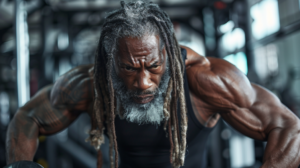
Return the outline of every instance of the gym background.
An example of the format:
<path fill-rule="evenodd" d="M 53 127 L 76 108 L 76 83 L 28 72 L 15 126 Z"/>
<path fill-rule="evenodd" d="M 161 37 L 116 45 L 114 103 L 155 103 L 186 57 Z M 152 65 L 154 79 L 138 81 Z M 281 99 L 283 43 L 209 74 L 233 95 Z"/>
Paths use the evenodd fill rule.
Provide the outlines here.
<path fill-rule="evenodd" d="M 300 8 L 300 0 L 151 0 L 168 13 L 173 22 L 177 37 L 180 43 L 193 49 L 201 55 L 222 58 L 232 63 L 248 76 L 249 80 L 267 88 L 277 95 L 285 105 L 289 108 L 298 116 L 300 115 Z M 52 83 L 61 75 L 72 68 L 79 65 L 93 63 L 95 51 L 105 13 L 120 6 L 119 0 L 1 0 L 0 5 L 0 141 L 0 167 L 5 166 L 5 137 L 7 126 L 19 106 L 21 106 L 42 87 Z M 96 166 L 96 151 L 85 141 L 90 125 L 89 117 L 83 113 L 70 127 L 55 135 L 39 137 L 40 145 L 33 160 L 48 168 L 83 168 Z M 233 129 L 222 120 L 216 127 L 210 137 L 207 160 L 209 168 L 259 168 L 262 162 L 263 154 L 266 143 L 254 140 L 242 135 Z M 108 168 L 107 143 L 101 147 L 104 155 L 104 168 Z"/>

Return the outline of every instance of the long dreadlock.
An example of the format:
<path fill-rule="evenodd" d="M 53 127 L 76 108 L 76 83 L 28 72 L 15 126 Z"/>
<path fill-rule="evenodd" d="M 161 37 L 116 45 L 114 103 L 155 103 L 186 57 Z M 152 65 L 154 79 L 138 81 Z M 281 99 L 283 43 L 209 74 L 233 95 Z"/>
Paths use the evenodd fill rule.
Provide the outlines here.
<path fill-rule="evenodd" d="M 117 39 L 128 36 L 135 37 L 140 37 L 146 34 L 159 34 L 165 46 L 171 71 L 171 77 L 169 81 L 167 91 L 164 100 L 163 108 L 164 120 L 164 129 L 169 137 L 171 147 L 170 152 L 170 161 L 174 167 L 179 167 L 184 165 L 186 145 L 187 119 L 183 83 L 183 77 L 184 67 L 179 45 L 175 36 L 173 26 L 167 14 L 159 8 L 157 4 L 143 2 L 141 1 L 126 3 L 122 0 L 121 5 L 121 9 L 109 13 L 105 20 L 101 33 L 95 58 L 94 73 L 94 83 L 95 89 L 94 104 L 94 108 L 91 119 L 92 123 L 89 140 L 94 147 L 98 150 L 98 168 L 102 165 L 100 146 L 104 141 L 103 133 L 104 129 L 104 121 L 106 121 L 106 125 L 109 138 L 109 151 L 111 168 L 118 167 L 118 150 L 115 129 L 115 96 L 112 79 L 113 57 L 117 50 Z M 178 99 L 180 104 L 181 126 L 180 130 L 179 123 L 177 113 L 177 105 Z M 113 147 L 114 151 L 115 156 L 113 156 Z"/>

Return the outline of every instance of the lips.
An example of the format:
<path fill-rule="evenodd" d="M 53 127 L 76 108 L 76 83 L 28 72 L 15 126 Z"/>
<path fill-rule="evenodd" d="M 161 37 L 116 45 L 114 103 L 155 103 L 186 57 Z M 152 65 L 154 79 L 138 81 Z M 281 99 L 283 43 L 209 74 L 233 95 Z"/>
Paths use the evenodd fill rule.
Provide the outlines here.
<path fill-rule="evenodd" d="M 153 100 L 154 99 L 154 95 L 150 94 L 152 95 L 147 94 L 149 95 L 143 95 L 137 96 L 133 98 L 134 102 L 138 103 L 139 104 L 145 104 Z"/>

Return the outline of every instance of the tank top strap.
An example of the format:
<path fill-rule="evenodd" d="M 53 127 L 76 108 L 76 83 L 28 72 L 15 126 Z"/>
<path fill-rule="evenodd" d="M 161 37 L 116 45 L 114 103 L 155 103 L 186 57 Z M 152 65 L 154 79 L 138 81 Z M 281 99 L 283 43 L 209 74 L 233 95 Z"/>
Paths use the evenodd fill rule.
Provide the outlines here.
<path fill-rule="evenodd" d="M 186 49 L 182 48 L 181 49 L 181 53 L 183 62 L 184 70 L 183 79 L 184 77 L 184 88 L 186 104 L 188 118 L 192 120 L 192 121 L 199 129 L 203 129 L 204 127 L 198 120 L 195 115 L 193 110 L 191 101 L 189 93 L 189 89 L 187 77 L 185 65 L 185 61 L 187 58 L 187 53 Z M 180 116 L 178 113 L 179 118 L 179 125 L 180 123 Z M 180 113 L 180 112 L 179 108 L 178 108 L 177 112 Z"/>

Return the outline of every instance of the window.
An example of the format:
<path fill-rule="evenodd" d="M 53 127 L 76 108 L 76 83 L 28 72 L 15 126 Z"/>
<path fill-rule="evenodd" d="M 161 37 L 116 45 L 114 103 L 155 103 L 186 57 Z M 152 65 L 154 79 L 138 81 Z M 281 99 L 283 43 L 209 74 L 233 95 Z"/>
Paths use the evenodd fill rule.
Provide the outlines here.
<path fill-rule="evenodd" d="M 221 40 L 222 44 L 222 48 L 229 52 L 233 52 L 244 47 L 245 43 L 245 35 L 244 31 L 240 28 L 236 28 L 232 31 L 228 32 L 225 34 L 223 36 Z"/>
<path fill-rule="evenodd" d="M 262 0 L 262 1 L 252 6 L 250 10 L 250 14 L 254 21 L 253 20 L 252 27 L 252 32 L 254 37 L 258 40 L 263 38 L 276 32 L 280 29 L 280 25 L 278 8 L 278 4 L 277 0 Z"/>
<path fill-rule="evenodd" d="M 278 61 L 277 50 L 277 46 L 273 44 L 269 44 L 269 45 L 255 49 L 254 53 L 255 59 L 255 68 L 260 79 L 262 80 L 266 79 L 269 75 L 274 74 L 276 74 L 278 71 Z"/>
<path fill-rule="evenodd" d="M 248 73 L 248 69 L 246 56 L 244 52 L 240 52 L 236 54 L 232 54 L 224 57 L 224 59 L 231 63 L 237 67 L 239 69 L 246 75 Z"/>

